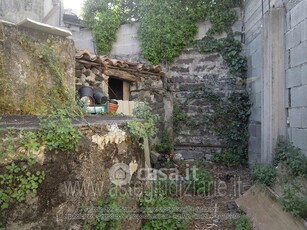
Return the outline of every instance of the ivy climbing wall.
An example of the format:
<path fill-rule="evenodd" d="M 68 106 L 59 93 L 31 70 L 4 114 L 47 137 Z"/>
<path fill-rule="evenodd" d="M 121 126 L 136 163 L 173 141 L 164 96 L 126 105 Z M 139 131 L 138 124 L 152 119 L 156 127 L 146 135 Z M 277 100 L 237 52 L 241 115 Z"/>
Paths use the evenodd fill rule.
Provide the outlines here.
<path fill-rule="evenodd" d="M 168 88 L 172 93 L 174 100 L 174 112 L 173 112 L 175 144 L 175 152 L 186 159 L 202 159 L 211 157 L 211 153 L 220 152 L 225 145 L 221 139 L 206 126 L 205 116 L 213 112 L 215 108 L 212 108 L 211 102 L 214 98 L 205 95 L 204 91 L 209 90 L 216 92 L 222 97 L 228 96 L 234 91 L 240 89 L 230 83 L 229 69 L 222 56 L 218 53 L 201 54 L 195 49 L 191 48 L 185 50 L 175 61 L 168 73 Z"/>
<path fill-rule="evenodd" d="M 74 100 L 75 90 L 74 80 L 75 76 L 74 47 L 72 41 L 63 37 L 15 26 L 11 24 L 0 23 L 0 38 L 1 36 L 0 48 L 0 114 L 45 114 L 50 112 L 55 107 L 65 104 L 70 104 Z"/>

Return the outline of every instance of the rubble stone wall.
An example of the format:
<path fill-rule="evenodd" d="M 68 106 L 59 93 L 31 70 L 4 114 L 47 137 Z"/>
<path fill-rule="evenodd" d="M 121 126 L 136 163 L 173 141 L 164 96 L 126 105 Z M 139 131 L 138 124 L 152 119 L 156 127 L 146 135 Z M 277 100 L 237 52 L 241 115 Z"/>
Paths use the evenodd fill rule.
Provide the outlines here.
<path fill-rule="evenodd" d="M 112 193 L 118 195 L 118 205 L 126 210 L 135 210 L 138 206 L 138 197 L 143 190 L 143 182 L 137 179 L 137 171 L 145 166 L 145 162 L 144 153 L 137 142 L 133 142 L 129 139 L 125 130 L 125 123 L 120 123 L 116 121 L 111 121 L 100 125 L 88 127 L 81 127 L 79 128 L 83 135 L 77 152 L 46 151 L 42 162 L 33 166 L 35 170 L 40 170 L 45 172 L 45 179 L 40 185 L 36 194 L 32 193 L 28 193 L 25 201 L 11 205 L 9 209 L 1 210 L 0 215 L 0 223 L 7 229 L 22 229 L 26 230 L 35 229 L 85 229 L 85 225 L 86 221 L 91 221 L 99 212 L 101 207 L 97 207 L 97 201 L 107 200 L 112 187 L 111 179 L 117 175 L 109 172 L 115 164 L 123 164 L 127 165 L 130 179 L 128 185 L 122 187 L 118 193 Z M 122 220 L 120 229 L 140 229 L 141 222 L 134 220 Z M 5 167 L 3 165 L 0 169 L 2 173 Z M 106 207 L 104 213 L 108 212 Z M 82 210 L 87 210 L 88 212 L 82 212 Z M 81 217 L 83 213 L 85 218 Z"/>
<path fill-rule="evenodd" d="M 73 84 L 75 77 L 75 62 L 74 60 L 75 52 L 72 40 L 59 36 L 53 35 L 36 30 L 29 29 L 2 22 L 0 25 L 0 102 L 0 114 L 41 114 L 45 111 L 50 109 L 51 103 L 55 102 L 60 103 L 66 103 L 68 97 L 73 98 L 75 93 L 75 85 Z"/>
<path fill-rule="evenodd" d="M 228 68 L 221 55 L 217 53 L 202 54 L 193 48 L 189 48 L 182 53 L 169 68 L 168 74 L 168 89 L 173 96 L 174 104 L 182 109 L 182 113 L 187 116 L 189 120 L 193 120 L 194 125 L 180 124 L 173 124 L 177 126 L 181 126 L 180 132 L 175 137 L 175 152 L 181 154 L 183 158 L 190 159 L 203 159 L 210 156 L 213 150 L 219 152 L 222 146 L 222 141 L 217 138 L 215 134 L 210 132 L 204 124 L 199 122 L 205 114 L 212 113 L 213 109 L 210 104 L 210 99 L 198 98 L 200 99 L 194 98 L 189 99 L 192 93 L 196 91 L 198 87 L 209 87 L 222 96 L 226 96 L 237 89 L 229 83 L 229 77 Z"/>

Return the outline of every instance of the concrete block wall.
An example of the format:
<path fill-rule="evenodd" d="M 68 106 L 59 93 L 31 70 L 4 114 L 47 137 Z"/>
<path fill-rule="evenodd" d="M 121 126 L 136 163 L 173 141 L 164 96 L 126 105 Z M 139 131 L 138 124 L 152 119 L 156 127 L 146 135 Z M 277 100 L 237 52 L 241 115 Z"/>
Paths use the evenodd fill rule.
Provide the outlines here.
<path fill-rule="evenodd" d="M 300 1 L 297 1 L 297 4 L 290 4 L 286 17 L 286 32 L 285 36 L 286 42 L 286 54 L 288 58 L 286 65 L 286 85 L 288 96 L 287 108 L 288 112 L 288 129 L 289 139 L 307 155 L 307 0 Z"/>
<path fill-rule="evenodd" d="M 264 20 L 265 15 L 270 14 L 274 8 L 283 7 L 286 12 L 284 30 L 284 41 L 285 45 L 284 50 L 285 68 L 284 66 L 285 76 L 285 99 L 286 97 L 285 107 L 287 111 L 288 138 L 297 146 L 301 148 L 306 155 L 307 153 L 307 64 L 307 0 L 288 0 L 284 1 L 278 0 L 265 1 L 257 0 L 246 0 L 244 9 L 245 49 L 249 67 L 248 72 L 248 79 L 247 83 L 253 105 L 249 128 L 250 137 L 249 144 L 249 162 L 261 162 L 261 148 L 263 148 L 262 137 L 263 133 L 262 126 L 264 116 L 263 111 L 264 100 L 268 100 L 268 98 L 264 98 L 264 62 L 268 60 L 264 59 L 264 44 L 266 41 L 263 36 Z"/>

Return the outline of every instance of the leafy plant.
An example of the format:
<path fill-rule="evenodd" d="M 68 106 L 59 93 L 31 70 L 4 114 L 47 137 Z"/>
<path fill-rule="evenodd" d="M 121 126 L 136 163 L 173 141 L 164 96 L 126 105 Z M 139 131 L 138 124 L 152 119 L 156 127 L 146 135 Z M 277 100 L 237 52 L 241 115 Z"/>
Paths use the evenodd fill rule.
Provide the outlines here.
<path fill-rule="evenodd" d="M 99 200 L 97 203 L 97 210 L 100 210 L 96 216 L 95 220 L 87 221 L 85 225 L 85 229 L 92 229 L 107 230 L 111 229 L 113 230 L 120 229 L 121 217 L 123 218 L 123 212 L 120 205 L 119 204 L 117 199 L 118 199 L 116 195 L 110 195 L 110 192 L 109 195 L 106 200 Z"/>
<path fill-rule="evenodd" d="M 164 153 L 165 154 L 170 153 L 173 148 L 173 143 L 170 137 L 169 131 L 168 133 L 166 130 L 164 130 L 162 135 L 161 142 L 158 144 L 153 145 L 153 149 L 158 152 L 160 153 Z"/>
<path fill-rule="evenodd" d="M 254 164 L 252 167 L 251 178 L 254 183 L 258 183 L 267 185 L 268 186 L 269 186 L 275 183 L 276 179 L 276 172 L 274 167 L 270 165 Z"/>
<path fill-rule="evenodd" d="M 197 170 L 195 174 L 195 176 L 191 170 L 190 172 L 189 179 L 188 183 L 189 187 L 188 186 L 189 190 L 193 192 L 193 194 L 200 195 L 204 195 L 210 192 L 213 188 L 213 181 L 212 177 L 209 173 L 209 172 L 203 169 L 201 170 Z"/>
<path fill-rule="evenodd" d="M 20 141 L 20 145 L 24 147 L 25 149 L 31 153 L 32 151 L 36 151 L 40 148 L 41 144 L 37 133 L 30 131 L 21 131 L 20 136 L 21 134 L 22 138 Z"/>
<path fill-rule="evenodd" d="M 58 109 L 51 114 L 47 117 L 42 117 L 40 123 L 39 136 L 47 146 L 49 150 L 54 150 L 56 149 L 64 151 L 69 150 L 76 150 L 79 140 L 81 137 L 81 133 L 73 126 L 72 121 L 67 111 L 62 109 Z"/>
<path fill-rule="evenodd" d="M 298 190 L 291 186 L 287 185 L 286 185 L 282 187 L 282 196 L 280 199 L 280 201 L 282 205 L 285 210 L 291 213 L 295 216 L 299 216 L 303 218 L 307 218 L 307 197 L 299 194 Z"/>
<path fill-rule="evenodd" d="M 277 146 L 275 150 L 275 154 L 274 165 L 277 165 L 276 166 L 280 163 L 286 167 L 291 176 L 297 176 L 301 175 L 302 176 L 307 177 L 307 157 L 302 153 L 300 149 L 282 140 L 280 140 L 277 144 Z"/>
<path fill-rule="evenodd" d="M 172 198 L 167 196 L 167 192 L 159 187 L 151 187 L 152 189 L 147 190 L 141 199 L 140 204 L 143 209 L 143 214 L 150 216 L 155 215 L 156 219 L 151 219 L 146 221 L 141 229 L 150 230 L 154 229 L 157 230 L 163 229 L 161 230 L 175 229 L 182 230 L 186 229 L 187 225 L 186 221 L 182 219 L 175 217 L 180 213 L 179 208 L 179 204 L 176 200 Z"/>
<path fill-rule="evenodd" d="M 204 20 L 209 20 L 212 24 L 212 28 L 208 31 L 208 35 L 219 34 L 225 31 L 229 31 L 233 23 L 237 20 L 237 13 L 231 9 L 238 5 L 236 0 L 221 0 L 217 1 L 197 0 L 186 1 L 178 0 L 158 0 L 154 1 L 142 0 L 87 0 L 84 5 L 83 16 L 85 23 L 92 31 L 99 49 L 100 53 L 107 53 L 111 51 L 112 43 L 116 38 L 116 32 L 121 23 L 127 23 L 139 21 L 140 25 L 138 32 L 141 43 L 142 51 L 146 59 L 153 63 L 166 62 L 171 63 L 194 38 L 197 32 L 197 22 Z"/>
<path fill-rule="evenodd" d="M 186 103 L 193 98 L 205 98 L 210 102 L 213 112 L 208 114 L 204 114 L 202 119 L 207 128 L 221 139 L 226 146 L 219 155 L 215 155 L 214 159 L 216 162 L 223 163 L 229 166 L 245 165 L 248 158 L 248 125 L 251 102 L 250 104 L 248 93 L 245 91 L 233 92 L 230 96 L 226 97 L 221 96 L 210 88 L 205 86 L 202 86 L 192 92 L 191 93 Z"/>
<path fill-rule="evenodd" d="M 138 1 L 132 0 L 88 0 L 84 2 L 83 13 L 83 19 L 86 26 L 91 29 L 100 53 L 109 53 L 112 48 L 112 44 L 116 39 L 116 33 L 121 23 L 126 22 L 135 21 L 138 17 Z"/>
<path fill-rule="evenodd" d="M 243 215 L 237 220 L 236 225 L 236 230 L 252 230 L 253 228 L 252 224 L 248 217 L 245 215 Z"/>
<path fill-rule="evenodd" d="M 230 68 L 230 73 L 235 76 L 241 77 L 242 79 L 246 79 L 247 63 L 246 58 L 242 54 L 242 46 L 241 42 L 235 39 L 233 33 L 229 33 L 226 38 L 216 39 L 211 36 L 206 36 L 200 40 L 194 42 L 194 46 L 201 52 L 207 53 L 216 52 L 220 53 Z"/>
<path fill-rule="evenodd" d="M 7 132 L 1 131 L 1 135 L 5 136 L 2 139 L 2 141 L 0 147 L 0 159 L 4 159 L 6 157 L 11 154 L 14 154 L 15 152 L 16 140 L 15 142 L 16 136 L 16 131 L 14 130 L 7 130 Z"/>
<path fill-rule="evenodd" d="M 135 119 L 136 120 L 128 122 L 127 126 L 131 137 L 135 139 L 136 140 L 144 139 L 145 138 L 152 137 L 156 134 L 157 130 L 155 123 L 159 120 L 159 115 L 155 114 L 152 114 L 152 110 L 148 103 L 146 102 L 140 102 L 137 107 L 133 110 L 133 114 Z M 142 146 L 143 146 L 141 142 L 140 144 Z"/>
<path fill-rule="evenodd" d="M 44 171 L 39 171 L 31 172 L 27 164 L 23 165 L 18 165 L 14 163 L 6 167 L 7 173 L 3 174 L 0 174 L 0 205 L 2 210 L 8 208 L 10 203 L 15 201 L 20 202 L 24 201 L 27 193 L 31 191 L 32 192 L 36 193 L 38 188 L 39 184 L 41 184 L 45 177 Z"/>

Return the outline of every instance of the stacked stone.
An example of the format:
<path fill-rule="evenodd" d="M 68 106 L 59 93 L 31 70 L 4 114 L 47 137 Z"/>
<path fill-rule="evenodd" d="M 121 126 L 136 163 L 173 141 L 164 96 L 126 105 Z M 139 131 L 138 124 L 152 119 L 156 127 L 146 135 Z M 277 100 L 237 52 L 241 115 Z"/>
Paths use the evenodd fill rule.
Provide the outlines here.
<path fill-rule="evenodd" d="M 105 94 L 108 94 L 108 81 L 109 77 L 106 75 L 101 73 L 99 69 L 100 66 L 93 66 L 89 64 L 84 64 L 77 61 L 76 64 L 76 77 L 75 81 L 76 85 L 76 90 L 78 91 L 81 87 L 86 86 L 90 86 L 94 88 L 98 88 L 102 90 Z"/>
<path fill-rule="evenodd" d="M 202 98 L 204 97 L 188 99 L 191 93 L 195 93 L 198 87 L 208 87 L 222 96 L 226 96 L 235 90 L 229 81 L 229 70 L 221 55 L 216 53 L 202 54 L 194 49 L 186 49 L 175 61 L 168 72 L 168 90 L 172 93 L 175 103 L 183 108 L 183 113 L 190 117 L 197 123 L 205 114 L 211 113 L 215 110 L 211 107 L 210 99 Z M 187 159 L 198 159 L 209 158 L 212 152 L 219 152 L 223 145 L 223 141 L 218 139 L 216 135 L 208 130 L 206 126 L 202 124 L 195 127 L 182 124 L 178 124 L 183 126 L 180 132 L 175 138 L 175 152 Z"/>

